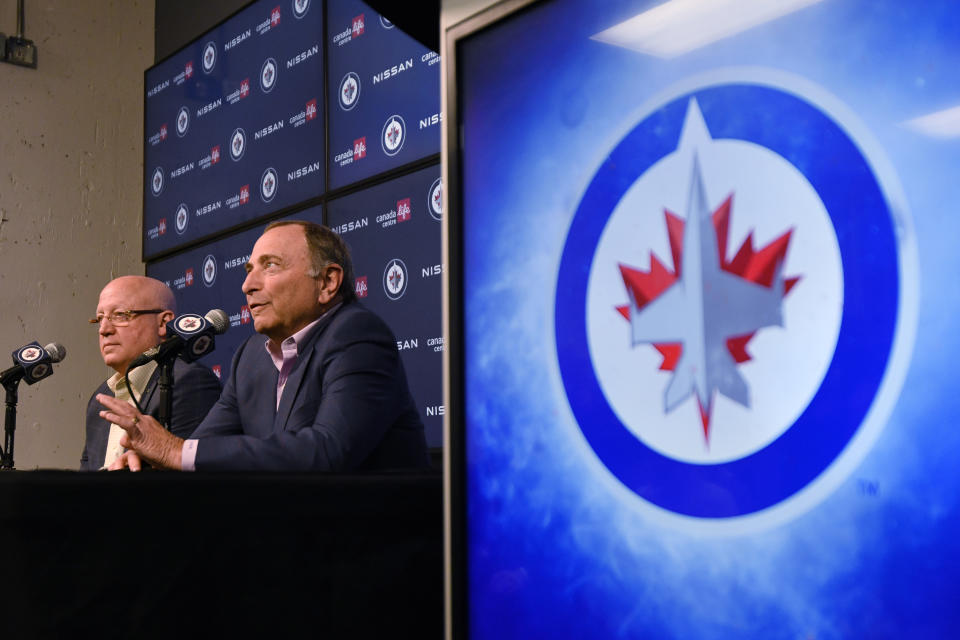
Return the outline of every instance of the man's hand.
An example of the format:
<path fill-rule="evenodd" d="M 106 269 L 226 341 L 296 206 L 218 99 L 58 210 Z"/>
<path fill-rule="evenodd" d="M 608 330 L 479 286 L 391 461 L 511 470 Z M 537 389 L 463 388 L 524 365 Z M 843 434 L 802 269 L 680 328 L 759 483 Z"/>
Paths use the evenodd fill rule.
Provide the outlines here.
<path fill-rule="evenodd" d="M 108 467 L 108 471 L 114 471 L 128 469 L 134 472 L 142 470 L 142 463 L 138 454 L 134 451 L 126 451 L 120 456 Z"/>
<path fill-rule="evenodd" d="M 97 400 L 107 409 L 100 412 L 100 416 L 110 422 L 116 424 L 126 431 L 119 444 L 134 451 L 134 455 L 124 454 L 117 462 L 120 468 L 128 467 L 132 472 L 140 469 L 140 458 L 146 459 L 153 467 L 180 470 L 183 440 L 166 431 L 152 416 L 140 414 L 136 409 L 128 403 L 104 394 L 97 394 Z"/>

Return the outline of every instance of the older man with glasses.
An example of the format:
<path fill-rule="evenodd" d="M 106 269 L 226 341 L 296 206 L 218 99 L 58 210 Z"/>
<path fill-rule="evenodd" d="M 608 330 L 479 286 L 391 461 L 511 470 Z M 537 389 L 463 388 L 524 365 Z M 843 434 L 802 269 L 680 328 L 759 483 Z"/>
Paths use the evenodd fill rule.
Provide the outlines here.
<path fill-rule="evenodd" d="M 91 395 L 86 414 L 86 440 L 81 459 L 81 470 L 99 470 L 110 466 L 123 452 L 120 440 L 123 430 L 101 417 L 97 394 L 108 394 L 133 405 L 132 392 L 147 414 L 156 416 L 159 410 L 158 373 L 155 361 L 129 371 L 129 389 L 125 379 L 129 365 L 139 355 L 158 344 L 166 335 L 166 325 L 175 315 L 175 299 L 169 287 L 155 279 L 139 276 L 123 276 L 109 282 L 101 292 L 95 317 L 89 322 L 98 326 L 100 352 L 105 364 L 116 372 Z M 197 363 L 187 364 L 178 360 L 174 366 L 173 403 L 170 431 L 184 439 L 191 434 L 217 400 L 220 393 L 219 381 L 210 369 Z"/>

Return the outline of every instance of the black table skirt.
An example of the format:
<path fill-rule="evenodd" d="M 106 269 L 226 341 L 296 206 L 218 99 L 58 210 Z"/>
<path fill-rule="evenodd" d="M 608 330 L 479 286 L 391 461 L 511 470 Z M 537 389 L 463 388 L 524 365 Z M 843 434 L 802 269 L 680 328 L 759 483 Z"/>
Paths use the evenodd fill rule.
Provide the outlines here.
<path fill-rule="evenodd" d="M 207 636 L 326 637 L 440 637 L 442 633 L 442 484 L 440 474 L 388 474 L 343 476 L 315 474 L 184 474 L 163 472 L 82 474 L 73 472 L 0 472 L 0 562 L 3 584 L 0 594 L 0 633 L 9 637 L 74 637 L 100 635 L 111 637 Z"/>

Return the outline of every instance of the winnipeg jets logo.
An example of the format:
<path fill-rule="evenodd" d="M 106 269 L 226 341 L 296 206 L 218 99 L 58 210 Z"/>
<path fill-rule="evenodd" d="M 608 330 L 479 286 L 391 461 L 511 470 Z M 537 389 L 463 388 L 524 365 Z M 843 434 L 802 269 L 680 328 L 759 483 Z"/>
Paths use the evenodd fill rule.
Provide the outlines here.
<path fill-rule="evenodd" d="M 380 18 L 380 22 L 383 28 L 387 29 L 389 30 L 394 28 L 394 24 L 388 19 L 381 15 Z"/>
<path fill-rule="evenodd" d="M 151 181 L 151 192 L 155 197 L 160 195 L 163 190 L 164 184 L 164 172 L 162 167 L 156 167 L 152 174 Z"/>
<path fill-rule="evenodd" d="M 276 85 L 277 75 L 277 63 L 273 58 L 269 58 L 262 64 L 260 75 L 260 85 L 263 92 L 267 93 L 271 92 Z"/>
<path fill-rule="evenodd" d="M 403 296 L 405 292 L 408 280 L 406 267 L 402 260 L 395 258 L 388 263 L 384 272 L 383 281 L 383 287 L 388 298 L 392 300 L 397 300 Z"/>
<path fill-rule="evenodd" d="M 340 84 L 339 91 L 339 103 L 342 109 L 346 111 L 352 110 L 356 105 L 358 101 L 360 90 L 360 83 L 359 76 L 353 72 L 349 72 L 343 78 Z"/>
<path fill-rule="evenodd" d="M 827 468 L 852 470 L 851 451 L 866 451 L 857 429 L 877 433 L 876 421 L 863 425 L 875 395 L 888 388 L 888 364 L 907 343 L 897 333 L 902 310 L 896 292 L 904 289 L 896 235 L 887 197 L 859 148 L 825 111 L 785 90 L 757 84 L 713 85 L 660 106 L 623 138 L 597 172 L 574 217 L 559 269 L 556 308 L 557 355 L 570 406 L 588 443 L 613 475 L 643 499 L 674 513 L 709 519 L 734 518 L 773 509 L 784 514 L 816 496 L 821 500 L 839 476 Z M 864 215 L 878 232 L 866 240 Z M 589 272 L 585 283 L 571 285 L 577 273 Z M 794 496 L 810 485 L 802 500 Z M 797 147 L 795 139 L 814 141 Z"/>
<path fill-rule="evenodd" d="M 442 178 L 437 178 L 430 187 L 428 194 L 428 210 L 433 218 L 438 221 L 442 220 Z"/>
<path fill-rule="evenodd" d="M 304 17 L 308 11 L 310 7 L 310 0 L 293 0 L 292 5 L 294 15 L 298 20 Z"/>
<path fill-rule="evenodd" d="M 398 115 L 392 115 L 386 122 L 382 130 L 381 139 L 381 143 L 384 153 L 389 156 L 393 156 L 397 154 L 402 147 L 405 140 L 405 124 L 403 118 Z"/>
<path fill-rule="evenodd" d="M 175 225 L 178 235 L 182 235 L 186 230 L 189 218 L 189 209 L 185 203 L 181 203 L 178 207 L 175 216 Z"/>
<path fill-rule="evenodd" d="M 202 275 L 205 286 L 210 287 L 215 283 L 217 274 L 217 263 L 216 258 L 212 255 L 207 255 L 204 259 L 202 269 Z"/>
<path fill-rule="evenodd" d="M 202 58 L 202 67 L 204 72 L 208 74 L 212 71 L 215 65 L 217 56 L 217 48 L 214 42 L 210 41 L 204 47 Z"/>
<path fill-rule="evenodd" d="M 183 106 L 179 109 L 176 121 L 176 129 L 179 137 L 183 137 L 188 131 L 190 122 L 190 112 L 186 106 Z"/>
<path fill-rule="evenodd" d="M 783 280 L 782 265 L 791 235 L 789 231 L 758 253 L 747 243 L 736 254 L 736 263 L 719 252 L 725 250 L 733 196 L 728 197 L 714 212 L 708 208 L 699 163 L 695 155 L 686 222 L 667 211 L 665 228 L 671 228 L 671 252 L 680 265 L 672 272 L 662 266 L 651 253 L 651 271 L 645 272 L 620 264 L 620 270 L 630 303 L 617 309 L 630 323 L 631 345 L 652 344 L 666 357 L 661 368 L 675 372 L 665 394 L 664 408 L 668 413 L 692 396 L 696 399 L 705 437 L 709 441 L 709 423 L 714 396 L 717 392 L 745 407 L 750 406 L 748 385 L 735 365 L 750 360 L 745 346 L 759 329 L 783 325 L 782 298 L 798 279 Z"/>
<path fill-rule="evenodd" d="M 35 346 L 29 346 L 21 350 L 20 355 L 20 359 L 24 362 L 33 362 L 41 358 L 43 351 Z"/>
<path fill-rule="evenodd" d="M 243 157 L 246 146 L 246 136 L 245 131 L 241 128 L 236 128 L 231 135 L 230 146 L 230 156 L 233 161 L 238 161 Z"/>
<path fill-rule="evenodd" d="M 272 167 L 265 170 L 261 179 L 261 197 L 264 202 L 268 203 L 272 201 L 277 192 L 278 180 L 276 170 Z"/>
<path fill-rule="evenodd" d="M 178 330 L 184 333 L 194 333 L 200 330 L 204 324 L 204 319 L 196 314 L 185 314 L 177 320 L 177 326 Z"/>

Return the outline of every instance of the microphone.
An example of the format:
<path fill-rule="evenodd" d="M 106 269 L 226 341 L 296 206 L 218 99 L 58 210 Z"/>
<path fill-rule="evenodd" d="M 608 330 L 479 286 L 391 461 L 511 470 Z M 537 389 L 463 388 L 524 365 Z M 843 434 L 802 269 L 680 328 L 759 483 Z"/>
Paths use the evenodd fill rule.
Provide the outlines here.
<path fill-rule="evenodd" d="M 66 354 L 65 348 L 60 343 L 51 343 L 42 348 L 38 341 L 34 341 L 12 352 L 13 366 L 0 373 L 0 384 L 6 385 L 18 382 L 22 379 L 26 379 L 27 384 L 32 385 L 40 380 L 53 374 L 52 363 L 63 361 Z"/>
<path fill-rule="evenodd" d="M 214 335 L 223 334 L 229 327 L 229 319 L 226 313 L 219 309 L 213 309 L 204 316 L 194 314 L 184 314 L 167 323 L 168 337 L 158 345 L 146 351 L 131 362 L 128 371 L 152 361 L 165 361 L 174 359 L 178 356 L 186 362 L 192 362 L 215 349 Z"/>

